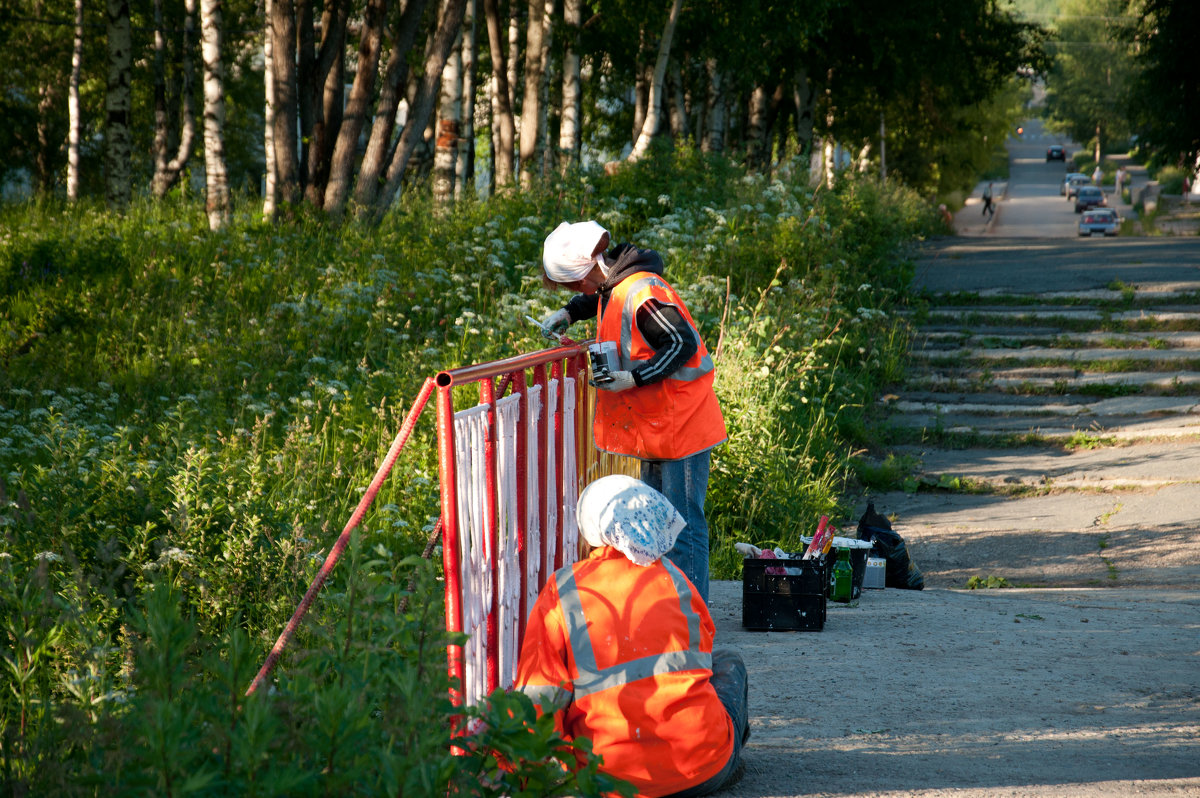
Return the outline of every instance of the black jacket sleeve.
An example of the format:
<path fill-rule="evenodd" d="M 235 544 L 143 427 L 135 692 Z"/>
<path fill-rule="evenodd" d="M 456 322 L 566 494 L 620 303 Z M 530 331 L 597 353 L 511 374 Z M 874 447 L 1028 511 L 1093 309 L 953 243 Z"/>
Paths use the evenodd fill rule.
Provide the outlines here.
<path fill-rule="evenodd" d="M 639 386 L 658 382 L 670 376 L 692 357 L 699 347 L 699 335 L 674 305 L 666 304 L 654 298 L 649 298 L 638 307 L 635 314 L 635 323 L 646 342 L 655 350 L 655 354 L 648 360 L 641 363 L 632 370 L 634 381 Z"/>
<path fill-rule="evenodd" d="M 572 322 L 576 322 L 594 318 L 597 314 L 599 299 L 599 294 L 588 295 L 584 294 L 577 294 L 568 301 L 565 308 L 570 316 Z"/>

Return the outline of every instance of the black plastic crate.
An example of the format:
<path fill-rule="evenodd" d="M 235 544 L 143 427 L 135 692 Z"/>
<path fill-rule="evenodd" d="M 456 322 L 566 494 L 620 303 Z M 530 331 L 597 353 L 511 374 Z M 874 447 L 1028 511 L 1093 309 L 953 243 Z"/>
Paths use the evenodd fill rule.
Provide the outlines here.
<path fill-rule="evenodd" d="M 823 628 L 826 617 L 826 592 L 828 573 L 823 563 L 816 560 L 747 558 L 743 562 L 743 627 L 752 630 L 786 630 L 819 631 Z M 768 568 L 794 569 L 794 573 L 767 573 Z"/>

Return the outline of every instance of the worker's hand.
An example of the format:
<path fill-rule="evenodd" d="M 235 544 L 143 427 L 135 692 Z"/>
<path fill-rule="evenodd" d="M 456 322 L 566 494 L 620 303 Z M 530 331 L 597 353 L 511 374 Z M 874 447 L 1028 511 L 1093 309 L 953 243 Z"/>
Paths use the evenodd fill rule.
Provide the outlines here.
<path fill-rule="evenodd" d="M 570 315 L 566 309 L 560 309 L 547 316 L 541 323 L 542 333 L 545 338 L 553 340 L 566 331 L 571 323 Z"/>
<path fill-rule="evenodd" d="M 592 382 L 599 389 L 614 392 L 621 392 L 632 388 L 636 385 L 631 371 L 614 371 L 608 373 L 609 380 Z"/>

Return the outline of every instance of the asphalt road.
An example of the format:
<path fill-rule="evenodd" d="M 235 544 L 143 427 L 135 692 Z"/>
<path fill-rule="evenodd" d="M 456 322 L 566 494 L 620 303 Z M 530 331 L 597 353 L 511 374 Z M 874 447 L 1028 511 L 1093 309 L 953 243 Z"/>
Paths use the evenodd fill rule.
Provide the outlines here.
<path fill-rule="evenodd" d="M 1015 293 L 1067 291 L 1083 291 L 1107 287 L 1117 280 L 1143 290 L 1180 290 L 1200 277 L 1200 238 L 1182 237 L 1095 239 L 1055 238 L 1057 220 L 1048 214 L 1043 226 L 1047 235 L 1041 239 L 1007 237 L 1008 211 L 1005 207 L 994 237 L 958 238 L 929 245 L 919 258 L 914 286 L 919 290 L 942 292 L 962 291 Z"/>
<path fill-rule="evenodd" d="M 1036 119 L 1026 122 L 1024 137 L 1008 141 L 1010 176 L 1000 211 L 991 233 L 998 236 L 1076 239 L 1078 218 L 1074 211 L 1074 200 L 1069 201 L 1059 193 L 1061 182 L 1068 169 L 1064 161 L 1045 161 L 1046 147 L 1052 143 L 1065 143 L 1069 154 L 1078 148 L 1073 143 L 1043 133 L 1041 121 Z"/>

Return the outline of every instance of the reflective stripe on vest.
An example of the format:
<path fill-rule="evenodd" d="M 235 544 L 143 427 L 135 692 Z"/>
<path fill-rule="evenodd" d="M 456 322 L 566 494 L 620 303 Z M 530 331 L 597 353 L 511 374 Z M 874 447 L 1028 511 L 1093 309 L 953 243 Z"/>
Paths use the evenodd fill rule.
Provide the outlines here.
<path fill-rule="evenodd" d="M 681 610 L 688 622 L 689 649 L 647 656 L 602 669 L 597 666 L 586 619 L 575 580 L 573 568 L 561 568 L 556 577 L 559 599 L 578 673 L 574 681 L 574 696 L 578 698 L 656 675 L 676 672 L 711 668 L 711 654 L 699 651 L 701 621 L 700 616 L 691 609 L 692 588 L 675 564 L 665 558 L 659 561 L 667 568 L 680 600 Z"/>
<path fill-rule="evenodd" d="M 632 330 L 636 320 L 635 315 L 639 296 L 643 290 L 651 286 L 660 288 L 672 296 L 676 296 L 672 288 L 656 275 L 648 273 L 637 279 L 625 290 L 623 305 L 621 309 L 621 323 L 619 345 L 622 365 L 633 364 L 632 351 Z M 697 366 L 682 366 L 670 375 L 670 379 L 685 381 L 693 381 L 713 371 L 714 365 L 708 353 L 705 351 Z M 690 330 L 695 337 L 699 352 L 705 350 L 700 345 L 698 334 L 695 329 Z"/>
<path fill-rule="evenodd" d="M 531 685 L 527 684 L 520 687 L 520 692 L 530 698 L 533 702 L 541 707 L 543 712 L 552 712 L 566 706 L 571 702 L 572 696 L 571 692 L 562 687 L 551 685 Z"/>

